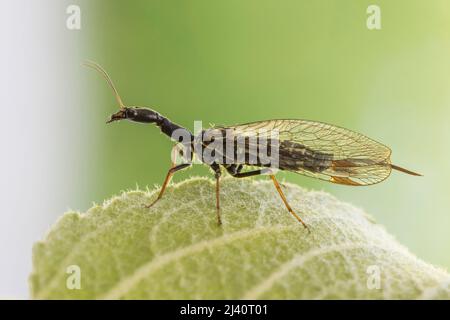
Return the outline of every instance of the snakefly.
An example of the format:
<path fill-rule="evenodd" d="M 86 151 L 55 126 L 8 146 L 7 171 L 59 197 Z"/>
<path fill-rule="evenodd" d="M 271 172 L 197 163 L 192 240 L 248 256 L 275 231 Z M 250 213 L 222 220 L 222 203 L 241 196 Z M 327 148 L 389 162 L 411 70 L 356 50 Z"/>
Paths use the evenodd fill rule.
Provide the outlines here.
<path fill-rule="evenodd" d="M 125 106 L 117 90 L 107 72 L 100 66 L 92 61 L 84 64 L 98 71 L 106 80 L 113 92 L 120 109 L 111 116 L 107 123 L 126 119 L 134 122 L 155 124 L 161 131 L 177 143 L 172 150 L 172 165 L 168 171 L 157 198 L 146 207 L 151 207 L 162 197 L 173 175 L 177 172 L 191 166 L 194 155 L 198 155 L 196 148 L 206 152 L 213 145 L 222 147 L 220 151 L 210 153 L 215 154 L 213 160 L 200 156 L 200 162 L 210 166 L 215 175 L 216 187 L 216 208 L 218 225 L 221 224 L 220 211 L 219 182 L 223 169 L 236 179 L 264 174 L 269 176 L 287 209 L 304 227 L 308 228 L 304 222 L 293 210 L 289 204 L 275 175 L 275 170 L 284 170 L 327 181 L 338 184 L 353 186 L 364 186 L 378 183 L 386 179 L 394 169 L 410 175 L 419 176 L 421 175 L 393 164 L 390 160 L 391 150 L 386 146 L 363 135 L 341 127 L 314 121 L 290 119 L 259 121 L 227 127 L 220 126 L 202 130 L 196 137 L 187 129 L 176 124 L 150 108 L 131 106 Z M 271 163 L 263 162 L 259 152 L 262 147 L 269 148 L 272 155 L 276 153 L 277 166 L 274 170 Z M 178 156 L 184 160 L 177 164 Z M 277 132 L 273 140 L 273 132 Z M 181 139 L 183 135 L 186 139 Z"/>

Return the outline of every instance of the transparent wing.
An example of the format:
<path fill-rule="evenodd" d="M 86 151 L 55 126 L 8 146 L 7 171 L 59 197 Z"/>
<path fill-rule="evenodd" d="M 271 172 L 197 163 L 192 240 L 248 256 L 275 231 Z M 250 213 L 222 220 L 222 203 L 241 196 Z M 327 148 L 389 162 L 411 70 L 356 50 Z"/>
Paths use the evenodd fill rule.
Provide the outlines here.
<path fill-rule="evenodd" d="M 380 182 L 387 178 L 391 171 L 390 157 L 391 151 L 388 147 L 363 135 L 344 128 L 319 122 L 304 120 L 268 120 L 227 127 L 216 127 L 208 130 L 219 130 L 231 132 L 233 139 L 237 137 L 261 137 L 265 135 L 267 139 L 275 133 L 279 140 L 279 168 L 312 177 L 340 184 L 351 185 L 368 185 Z M 248 148 L 247 152 L 251 152 L 257 148 Z"/>

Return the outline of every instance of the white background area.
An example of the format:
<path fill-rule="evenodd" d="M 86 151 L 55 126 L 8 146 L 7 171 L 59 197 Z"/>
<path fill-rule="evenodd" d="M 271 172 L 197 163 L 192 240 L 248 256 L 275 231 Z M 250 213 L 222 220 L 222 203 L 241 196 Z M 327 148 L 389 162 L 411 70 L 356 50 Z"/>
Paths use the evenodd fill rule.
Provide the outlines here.
<path fill-rule="evenodd" d="M 81 195 L 73 194 L 80 186 L 84 178 L 83 165 L 75 155 L 82 149 L 80 113 L 83 106 L 80 100 L 77 75 L 81 70 L 79 58 L 73 52 L 77 52 L 77 31 L 71 31 L 66 28 L 66 1 L 33 1 L 15 0 L 4 3 L 0 12 L 0 35 L 1 40 L 0 59 L 0 103 L 1 107 L 0 142 L 1 147 L 0 168 L 0 298 L 29 298 L 28 277 L 31 271 L 32 244 L 43 237 L 49 228 L 63 212 L 69 209 L 66 205 Z"/>

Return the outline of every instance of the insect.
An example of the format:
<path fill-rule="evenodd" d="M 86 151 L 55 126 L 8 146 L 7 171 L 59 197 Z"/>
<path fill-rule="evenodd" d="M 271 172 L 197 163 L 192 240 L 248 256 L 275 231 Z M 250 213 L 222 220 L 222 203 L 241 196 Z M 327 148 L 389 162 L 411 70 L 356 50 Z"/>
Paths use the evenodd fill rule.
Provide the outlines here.
<path fill-rule="evenodd" d="M 99 65 L 93 62 L 86 62 L 85 65 L 98 71 L 106 80 L 113 91 L 120 110 L 111 115 L 107 123 L 124 120 L 147 124 L 154 124 L 177 144 L 172 148 L 172 165 L 168 171 L 157 198 L 145 207 L 150 208 L 161 199 L 173 175 L 177 172 L 191 166 L 195 154 L 192 149 L 200 149 L 200 155 L 208 151 L 213 157 L 208 158 L 200 156 L 200 161 L 211 167 L 215 177 L 217 223 L 221 225 L 220 206 L 220 180 L 223 169 L 236 178 L 242 178 L 265 174 L 269 176 L 288 211 L 309 231 L 308 226 L 294 211 L 289 204 L 279 182 L 277 181 L 272 163 L 263 162 L 260 151 L 265 148 L 270 150 L 271 155 L 276 155 L 276 169 L 292 172 L 338 184 L 353 186 L 366 186 L 381 182 L 387 178 L 393 169 L 410 175 L 421 176 L 419 174 L 395 165 L 390 162 L 391 151 L 388 147 L 363 135 L 344 128 L 320 122 L 304 120 L 288 119 L 260 121 L 232 126 L 218 126 L 203 130 L 196 137 L 187 129 L 174 123 L 154 110 L 145 107 L 125 106 L 113 82 L 105 70 Z M 177 163 L 178 157 L 182 157 L 182 163 Z M 277 132 L 274 139 L 273 132 Z"/>

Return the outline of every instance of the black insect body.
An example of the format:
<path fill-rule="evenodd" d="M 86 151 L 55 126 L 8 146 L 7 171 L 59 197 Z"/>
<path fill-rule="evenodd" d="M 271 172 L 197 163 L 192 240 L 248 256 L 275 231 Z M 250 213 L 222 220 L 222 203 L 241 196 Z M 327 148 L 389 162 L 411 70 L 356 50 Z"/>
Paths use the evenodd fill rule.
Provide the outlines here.
<path fill-rule="evenodd" d="M 188 130 L 174 123 L 154 110 L 142 107 L 129 107 L 124 105 L 111 79 L 103 68 L 91 61 L 85 64 L 100 72 L 113 90 L 120 109 L 110 119 L 107 123 L 126 119 L 137 123 L 153 123 L 176 143 L 172 151 L 172 165 L 167 174 L 157 198 L 147 207 L 151 207 L 162 197 L 171 178 L 175 173 L 192 165 L 194 158 L 210 166 L 215 175 L 216 185 L 216 199 L 217 221 L 221 225 L 220 208 L 220 179 L 223 167 L 232 177 L 241 178 L 265 174 L 271 178 L 277 191 L 289 212 L 307 229 L 306 224 L 291 208 L 275 176 L 275 170 L 284 170 L 335 183 L 353 186 L 364 186 L 378 183 L 386 179 L 393 169 L 412 175 L 419 176 L 421 175 L 392 164 L 390 160 L 391 150 L 386 146 L 363 135 L 341 127 L 314 121 L 290 119 L 260 121 L 228 127 L 221 126 L 203 130 L 196 137 Z M 182 159 L 183 163 L 177 163 L 177 157 Z"/>

